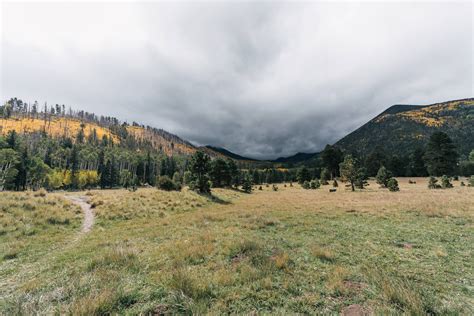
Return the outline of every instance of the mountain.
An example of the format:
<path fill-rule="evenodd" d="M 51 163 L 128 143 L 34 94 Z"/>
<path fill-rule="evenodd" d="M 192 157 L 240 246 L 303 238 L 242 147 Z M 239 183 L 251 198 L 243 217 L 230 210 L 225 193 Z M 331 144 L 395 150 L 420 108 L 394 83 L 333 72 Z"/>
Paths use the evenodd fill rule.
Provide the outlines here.
<path fill-rule="evenodd" d="M 204 147 L 208 151 L 215 152 L 213 153 L 218 153 L 226 157 L 231 158 L 236 160 L 247 161 L 259 161 L 256 159 L 254 159 L 242 156 L 234 153 L 224 148 L 220 147 L 216 147 L 209 145 L 208 145 Z"/>
<path fill-rule="evenodd" d="M 287 157 L 280 157 L 272 161 L 272 162 L 279 163 L 297 163 L 309 160 L 314 158 L 320 153 L 297 153 L 297 154 Z"/>
<path fill-rule="evenodd" d="M 368 153 L 376 147 L 380 147 L 390 154 L 406 155 L 417 146 L 424 146 L 433 132 L 440 131 L 447 133 L 456 145 L 460 154 L 466 156 L 474 147 L 474 98 L 469 98 L 421 106 L 417 105 L 396 105 L 392 106 L 362 126 L 335 143 L 336 146 L 346 151 L 361 154 Z"/>

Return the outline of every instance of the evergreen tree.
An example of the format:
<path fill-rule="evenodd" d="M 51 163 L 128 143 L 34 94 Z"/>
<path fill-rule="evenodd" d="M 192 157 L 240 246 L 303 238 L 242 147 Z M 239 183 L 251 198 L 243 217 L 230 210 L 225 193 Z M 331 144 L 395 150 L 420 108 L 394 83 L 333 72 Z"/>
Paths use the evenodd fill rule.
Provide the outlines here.
<path fill-rule="evenodd" d="M 74 145 L 71 152 L 70 162 L 71 166 L 71 188 L 74 189 L 78 189 L 79 187 L 79 164 L 78 149 L 76 145 Z"/>
<path fill-rule="evenodd" d="M 6 139 L 6 141 L 8 145 L 8 147 L 16 150 L 17 148 L 17 134 L 15 130 L 12 130 L 8 132 Z"/>
<path fill-rule="evenodd" d="M 381 166 L 377 173 L 376 177 L 376 181 L 379 185 L 383 187 L 387 187 L 388 183 L 392 176 L 391 172 L 387 170 L 384 166 Z"/>
<path fill-rule="evenodd" d="M 458 158 L 458 154 L 452 141 L 446 133 L 440 132 L 434 132 L 431 136 L 429 141 L 427 145 L 424 157 L 425 163 L 427 167 L 428 173 L 433 176 L 452 175 L 457 165 Z"/>
<path fill-rule="evenodd" d="M 155 170 L 155 165 L 154 161 L 151 156 L 150 151 L 148 151 L 147 154 L 145 172 L 145 180 L 149 185 L 154 186 L 155 184 L 156 175 Z"/>
<path fill-rule="evenodd" d="M 244 178 L 243 176 L 242 190 L 247 193 L 251 193 L 252 189 L 252 182 L 251 177 L 249 173 L 245 173 Z"/>
<path fill-rule="evenodd" d="M 384 151 L 381 147 L 377 146 L 367 157 L 364 164 L 367 171 L 368 176 L 375 176 L 382 165 L 386 164 L 388 160 Z"/>
<path fill-rule="evenodd" d="M 367 173 L 365 168 L 358 168 L 357 172 L 357 176 L 354 185 L 359 189 L 364 189 L 368 184 L 367 180 L 368 178 Z"/>
<path fill-rule="evenodd" d="M 30 158 L 28 151 L 26 147 L 24 147 L 22 153 L 21 152 L 19 163 L 15 166 L 18 171 L 15 181 L 15 188 L 17 191 L 26 189 L 27 180 L 28 176 L 28 170 Z"/>
<path fill-rule="evenodd" d="M 102 189 L 108 187 L 108 181 L 109 177 L 108 170 L 105 164 L 104 152 L 102 149 L 99 153 L 98 158 L 98 166 L 99 184 Z"/>
<path fill-rule="evenodd" d="M 240 173 L 237 165 L 234 160 L 230 159 L 228 159 L 227 162 L 228 170 L 230 178 L 230 185 L 235 187 L 239 185 L 240 183 Z"/>
<path fill-rule="evenodd" d="M 210 180 L 209 176 L 210 168 L 210 157 L 202 151 L 196 151 L 191 158 L 189 166 L 189 170 L 192 176 L 191 188 L 196 190 L 202 193 L 210 193 L 210 186 L 209 184 Z"/>
<path fill-rule="evenodd" d="M 335 147 L 330 145 L 326 145 L 326 146 L 321 154 L 321 159 L 323 164 L 328 170 L 330 174 L 330 177 L 333 178 L 337 176 L 339 171 L 339 164 L 342 162 L 343 158 L 343 154 L 341 150 Z"/>
<path fill-rule="evenodd" d="M 300 168 L 297 173 L 297 179 L 300 184 L 302 184 L 306 181 L 310 181 L 312 177 L 311 178 L 311 174 L 308 169 L 304 166 Z"/>
<path fill-rule="evenodd" d="M 109 184 L 110 182 L 110 187 L 114 187 L 118 185 L 119 183 L 119 172 L 116 165 L 116 161 L 115 156 L 112 155 L 112 157 L 110 161 L 109 173 L 110 177 Z"/>
<path fill-rule="evenodd" d="M 213 187 L 222 187 L 230 185 L 231 181 L 231 177 L 230 173 L 229 166 L 225 160 L 221 158 L 215 158 L 211 163 L 211 165 L 210 176 Z"/>
<path fill-rule="evenodd" d="M 422 148 L 418 147 L 410 154 L 409 159 L 409 175 L 411 176 L 422 177 L 426 177 L 428 174 L 426 168 L 425 163 L 423 159 L 424 154 L 424 150 Z"/>

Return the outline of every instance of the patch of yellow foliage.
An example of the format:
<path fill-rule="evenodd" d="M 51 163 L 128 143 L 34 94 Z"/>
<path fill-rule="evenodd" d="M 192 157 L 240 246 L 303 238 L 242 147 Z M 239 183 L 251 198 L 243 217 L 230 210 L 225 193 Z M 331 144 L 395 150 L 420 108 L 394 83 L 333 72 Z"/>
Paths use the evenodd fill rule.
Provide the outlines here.
<path fill-rule="evenodd" d="M 81 128 L 83 127 L 85 138 L 92 134 L 94 129 L 96 130 L 97 138 L 100 140 L 105 135 L 110 138 L 116 143 L 120 143 L 120 139 L 109 130 L 96 124 L 86 123 L 74 118 L 62 117 L 52 117 L 51 120 L 47 119 L 47 120 L 36 118 L 18 118 L 0 119 L 0 134 L 7 134 L 8 132 L 13 130 L 20 134 L 44 131 L 49 135 L 56 137 L 68 137 L 75 139 Z"/>
<path fill-rule="evenodd" d="M 379 123 L 385 120 L 390 117 L 395 116 L 402 118 L 408 119 L 427 126 L 432 127 L 439 127 L 451 121 L 456 119 L 448 113 L 459 110 L 460 106 L 474 106 L 474 101 L 467 101 L 455 101 L 446 103 L 442 103 L 414 110 L 393 114 L 386 114 L 382 115 L 376 119 L 376 122 Z"/>

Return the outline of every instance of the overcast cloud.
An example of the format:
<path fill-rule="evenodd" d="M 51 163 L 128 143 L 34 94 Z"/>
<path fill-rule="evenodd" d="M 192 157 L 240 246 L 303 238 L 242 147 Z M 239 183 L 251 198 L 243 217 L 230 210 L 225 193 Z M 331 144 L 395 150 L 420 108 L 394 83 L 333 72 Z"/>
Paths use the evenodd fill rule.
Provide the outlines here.
<path fill-rule="evenodd" d="M 203 3 L 74 3 L 3 3 L 1 17 L 1 41 L 0 84 L 2 101 L 15 96 L 29 102 L 35 101 L 70 105 L 74 108 L 117 117 L 122 120 L 135 121 L 165 129 L 199 145 L 210 144 L 223 147 L 240 154 L 260 158 L 274 158 L 301 152 L 314 152 L 335 141 L 391 105 L 399 103 L 424 104 L 473 96 L 473 4 L 468 1 L 452 3 L 381 3 L 367 2 L 271 3 L 267 2 Z"/>

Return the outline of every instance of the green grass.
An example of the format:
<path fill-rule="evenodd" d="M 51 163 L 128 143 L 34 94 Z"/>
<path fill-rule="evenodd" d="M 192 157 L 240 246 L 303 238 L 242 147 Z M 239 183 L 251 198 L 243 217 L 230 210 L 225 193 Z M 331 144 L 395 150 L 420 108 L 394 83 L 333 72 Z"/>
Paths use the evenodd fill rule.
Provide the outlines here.
<path fill-rule="evenodd" d="M 376 313 L 441 314 L 474 314 L 473 217 L 474 194 L 471 188 L 456 188 L 434 192 L 426 190 L 424 184 L 409 187 L 402 180 L 400 192 L 394 193 L 375 188 L 362 192 L 346 192 L 328 193 L 326 186 L 319 190 L 306 190 L 281 186 L 277 193 L 268 188 L 249 195 L 230 190 L 215 190 L 216 199 L 210 199 L 191 192 L 164 192 L 153 189 L 106 191 L 92 191 L 90 198 L 95 204 L 97 222 L 91 232 L 72 244 L 56 250 L 48 257 L 43 258 L 33 277 L 27 272 L 30 268 L 21 257 L 37 258 L 37 243 L 27 239 L 22 240 L 32 250 L 32 254 L 21 252 L 20 257 L 1 261 L 2 279 L 10 281 L 0 291 L 0 313 L 8 314 L 55 313 L 89 314 L 124 313 L 130 314 L 149 313 L 281 313 L 338 313 L 351 304 L 358 304 L 365 310 Z M 64 226 L 48 224 L 47 234 Z M 6 264 L 19 261 L 15 270 L 5 269 Z M 71 239 L 76 234 L 74 230 L 65 229 Z M 16 238 L 9 232 L 0 238 Z"/>

